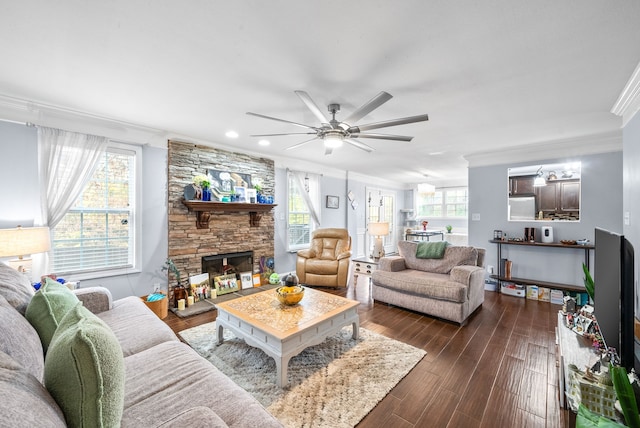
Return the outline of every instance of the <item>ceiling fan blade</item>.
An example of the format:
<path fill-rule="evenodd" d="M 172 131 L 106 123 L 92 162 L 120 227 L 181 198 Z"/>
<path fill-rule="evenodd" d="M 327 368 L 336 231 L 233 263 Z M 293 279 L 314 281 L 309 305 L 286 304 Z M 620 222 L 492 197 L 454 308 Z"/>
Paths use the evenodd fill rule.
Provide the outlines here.
<path fill-rule="evenodd" d="M 314 130 L 317 131 L 318 129 L 314 127 L 282 119 L 272 117 L 260 114 L 249 112 L 245 114 L 258 117 L 290 124 L 301 127 Z"/>
<path fill-rule="evenodd" d="M 308 143 L 317 139 L 317 137 L 312 138 L 312 139 L 301 142 L 289 147 L 285 148 L 285 150 L 289 150 L 297 148 L 302 146 L 303 145 Z"/>
<path fill-rule="evenodd" d="M 325 155 L 329 155 L 332 154 L 333 149 L 331 147 L 327 146 L 325 146 Z"/>
<path fill-rule="evenodd" d="M 384 134 L 372 133 L 362 133 L 358 134 L 351 134 L 352 137 L 361 138 L 366 138 L 379 139 L 399 141 L 404 141 L 408 142 L 412 141 L 413 137 L 397 135 Z"/>
<path fill-rule="evenodd" d="M 354 123 L 356 122 L 392 98 L 392 95 L 386 92 L 382 91 L 377 95 L 352 113 L 339 124 L 342 129 L 347 130 L 349 127 L 348 123 Z"/>
<path fill-rule="evenodd" d="M 353 134 L 357 134 L 363 131 L 382 128 L 395 126 L 429 120 L 427 114 L 422 115 L 412 116 L 403 118 L 374 123 L 350 127 L 348 131 Z"/>
<path fill-rule="evenodd" d="M 295 91 L 295 92 L 307 107 L 316 117 L 322 123 L 329 123 L 329 121 L 326 117 L 311 98 L 306 92 L 302 91 Z"/>
<path fill-rule="evenodd" d="M 342 140 L 346 143 L 365 151 L 370 153 L 376 150 L 367 145 L 356 140 L 344 138 L 346 139 Z"/>
<path fill-rule="evenodd" d="M 264 134 L 256 134 L 248 135 L 251 137 L 262 137 L 279 136 L 298 135 L 316 135 L 316 133 L 314 132 L 309 132 L 305 133 L 284 133 Z"/>

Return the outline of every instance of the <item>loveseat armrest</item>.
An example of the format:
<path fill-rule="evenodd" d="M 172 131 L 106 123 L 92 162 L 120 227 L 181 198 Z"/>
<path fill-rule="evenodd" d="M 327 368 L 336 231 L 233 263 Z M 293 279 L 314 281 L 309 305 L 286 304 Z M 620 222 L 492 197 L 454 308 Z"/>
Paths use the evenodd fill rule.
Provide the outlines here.
<path fill-rule="evenodd" d="M 483 271 L 483 268 L 477 266 L 465 265 L 460 265 L 452 268 L 450 272 L 450 276 L 452 280 L 464 284 L 469 285 L 471 280 L 474 273 L 479 271 Z"/>
<path fill-rule="evenodd" d="M 78 298 L 88 310 L 95 314 L 103 312 L 112 309 L 113 305 L 113 299 L 109 289 L 102 287 L 87 287 L 73 290 Z"/>
<path fill-rule="evenodd" d="M 402 256 L 388 256 L 387 257 L 383 257 L 379 260 L 378 269 L 382 271 L 394 272 L 401 271 L 406 269 L 405 260 Z"/>
<path fill-rule="evenodd" d="M 347 258 L 351 258 L 352 252 L 350 251 L 345 251 L 337 255 L 336 259 L 339 260 Z"/>

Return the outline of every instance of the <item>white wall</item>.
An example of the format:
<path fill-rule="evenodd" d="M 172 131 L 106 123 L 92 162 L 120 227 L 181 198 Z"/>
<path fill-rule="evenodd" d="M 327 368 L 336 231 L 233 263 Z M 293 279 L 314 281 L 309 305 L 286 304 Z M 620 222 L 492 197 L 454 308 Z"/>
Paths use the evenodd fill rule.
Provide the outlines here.
<path fill-rule="evenodd" d="M 487 249 L 486 265 L 498 266 L 496 251 L 496 245 L 488 242 L 493 236 L 493 231 L 497 229 L 506 232 L 508 236 L 523 236 L 525 227 L 535 227 L 539 237 L 541 226 L 552 226 L 554 230 L 554 240 L 589 238 L 593 244 L 595 226 L 618 232 L 622 232 L 622 151 L 602 154 L 581 156 L 570 159 L 549 159 L 534 163 L 562 163 L 570 160 L 582 162 L 581 201 L 581 221 L 574 222 L 507 222 L 508 187 L 507 172 L 508 167 L 524 166 L 533 162 L 469 168 L 469 244 Z M 503 246 L 503 257 L 514 261 L 513 276 L 580 285 L 583 277 L 581 266 L 584 255 L 582 251 L 569 251 L 561 249 L 544 249 L 527 247 Z M 473 214 L 480 214 L 480 221 L 474 221 L 470 219 Z"/>

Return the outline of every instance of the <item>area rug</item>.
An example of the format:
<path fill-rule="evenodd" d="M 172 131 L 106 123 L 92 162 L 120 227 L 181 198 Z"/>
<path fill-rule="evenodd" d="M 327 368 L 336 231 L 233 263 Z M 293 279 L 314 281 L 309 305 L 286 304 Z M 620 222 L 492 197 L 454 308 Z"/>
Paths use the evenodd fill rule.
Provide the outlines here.
<path fill-rule="evenodd" d="M 425 351 L 361 328 L 358 340 L 352 340 L 351 326 L 346 327 L 320 344 L 309 348 L 290 360 L 288 368 L 289 385 L 281 390 L 275 385 L 276 369 L 274 360 L 258 349 L 247 345 L 244 340 L 236 338 L 232 332 L 224 330 L 225 341 L 217 346 L 215 321 L 180 332 L 182 339 L 240 386 L 250 393 L 274 416 L 286 427 L 352 427 L 362 420 L 425 355 Z"/>

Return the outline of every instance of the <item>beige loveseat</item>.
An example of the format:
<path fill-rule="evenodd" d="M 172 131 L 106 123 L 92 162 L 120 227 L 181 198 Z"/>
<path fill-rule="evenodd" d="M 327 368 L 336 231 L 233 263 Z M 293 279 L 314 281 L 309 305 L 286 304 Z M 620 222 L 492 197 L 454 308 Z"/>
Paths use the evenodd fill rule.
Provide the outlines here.
<path fill-rule="evenodd" d="M 484 302 L 484 272 L 483 268 L 485 249 L 462 246 L 448 246 L 444 252 L 444 257 L 440 259 L 422 259 L 416 257 L 418 242 L 412 241 L 400 241 L 398 244 L 399 256 L 381 257 L 377 270 L 372 275 L 372 291 L 374 300 L 383 302 L 424 313 L 429 315 L 463 324 L 467 319 Z"/>
<path fill-rule="evenodd" d="M 184 343 L 137 297 L 129 297 L 113 301 L 108 290 L 101 288 L 75 290 L 81 302 L 68 311 L 57 326 L 45 355 L 39 334 L 29 321 L 33 311 L 28 309 L 32 300 L 36 300 L 33 289 L 24 276 L 0 262 L 0 400 L 1 425 L 15 427 L 116 426 L 141 428 L 146 427 L 282 427 L 280 423 L 267 412 L 254 398 Z M 107 333 L 114 341 L 110 349 L 90 348 L 87 344 L 94 343 L 94 330 L 76 326 L 86 337 L 76 337 L 72 350 L 58 349 L 57 343 L 65 334 L 59 333 L 74 312 L 90 315 L 93 319 L 79 322 L 108 328 Z M 91 376 L 106 380 L 95 389 L 85 377 L 81 388 L 61 392 L 72 394 L 73 400 L 63 405 L 54 391 L 57 387 L 56 379 L 63 383 L 76 376 L 89 357 L 98 358 L 106 352 L 117 358 L 102 366 L 97 366 Z M 66 353 L 70 364 L 61 363 L 72 371 L 54 373 L 62 367 L 50 363 L 56 352 Z M 115 422 L 101 424 L 102 419 L 116 415 Z M 106 402 L 109 398 L 120 403 L 115 409 Z M 79 415 L 71 415 L 68 407 L 77 408 Z M 113 391 L 121 381 L 122 392 Z M 75 349 L 92 352 L 76 354 Z M 94 406 L 92 411 L 82 406 Z M 83 421 L 73 423 L 74 417 Z M 122 376 L 114 376 L 121 369 Z M 87 310 L 97 313 L 97 317 Z"/>

